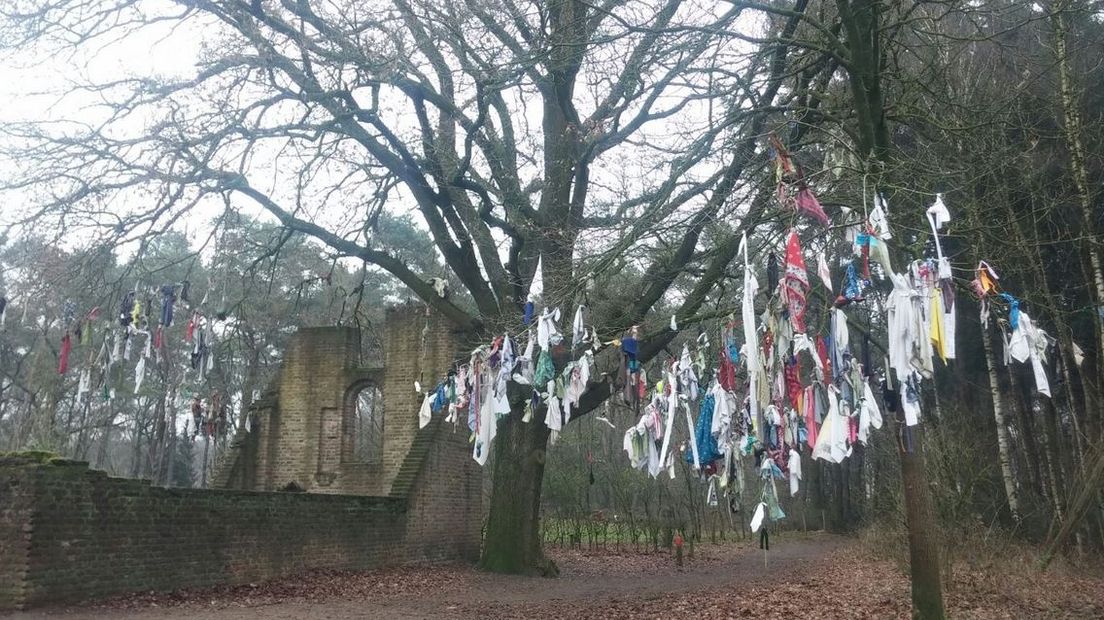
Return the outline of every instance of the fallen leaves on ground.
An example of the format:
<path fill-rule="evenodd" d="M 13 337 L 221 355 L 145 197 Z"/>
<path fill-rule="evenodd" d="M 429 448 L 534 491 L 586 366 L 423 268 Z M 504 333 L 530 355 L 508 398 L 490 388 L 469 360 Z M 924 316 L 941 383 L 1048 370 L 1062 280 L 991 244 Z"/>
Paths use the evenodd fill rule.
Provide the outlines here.
<path fill-rule="evenodd" d="M 793 539 L 789 561 L 776 560 L 764 570 L 759 552 L 748 545 L 699 545 L 684 571 L 676 570 L 670 554 L 605 551 L 551 550 L 564 578 L 556 583 L 484 574 L 467 565 L 424 565 L 354 572 L 322 571 L 255 584 L 184 590 L 170 594 L 134 594 L 95 605 L 97 610 L 138 610 L 164 607 L 242 609 L 297 602 L 317 603 L 324 618 L 326 601 L 355 601 L 369 611 L 373 602 L 393 610 L 409 609 L 411 617 L 484 618 L 569 618 L 576 620 L 607 618 L 755 618 L 759 620 L 805 618 L 909 618 L 910 602 L 908 578 L 893 562 L 868 557 L 859 545 L 839 542 L 828 544 L 811 538 L 804 542 Z M 1104 618 L 1104 579 L 1058 571 L 1039 573 L 1025 566 L 956 566 L 945 594 L 950 617 L 983 620 L 1011 618 Z"/>
<path fill-rule="evenodd" d="M 97 603 L 93 607 L 101 609 L 137 609 L 151 607 L 201 606 L 222 608 L 233 607 L 251 607 L 291 602 L 318 602 L 336 599 L 371 600 L 423 595 L 427 592 L 441 593 L 461 588 L 477 573 L 472 566 L 456 564 L 433 564 L 360 571 L 316 570 L 305 574 L 255 583 L 179 590 L 171 593 L 144 592 L 121 596 Z"/>

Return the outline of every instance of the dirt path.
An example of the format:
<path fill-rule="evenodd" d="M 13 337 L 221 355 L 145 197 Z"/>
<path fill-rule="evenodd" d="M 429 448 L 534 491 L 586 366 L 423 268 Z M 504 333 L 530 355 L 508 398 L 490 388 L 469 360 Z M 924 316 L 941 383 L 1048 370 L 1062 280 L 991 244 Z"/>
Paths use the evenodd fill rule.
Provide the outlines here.
<path fill-rule="evenodd" d="M 579 617 L 578 610 L 608 610 L 645 605 L 672 594 L 724 589 L 726 594 L 738 595 L 741 589 L 796 573 L 800 567 L 846 546 L 846 540 L 829 536 L 786 536 L 774 541 L 766 567 L 761 552 L 750 545 L 699 546 L 695 557 L 682 571 L 676 570 L 669 556 L 552 551 L 563 575 L 557 579 L 526 578 L 484 574 L 465 566 L 414 567 L 343 574 L 321 573 L 302 578 L 258 585 L 190 591 L 171 595 L 140 595 L 111 601 L 92 607 L 68 608 L 17 614 L 15 618 L 189 618 L 193 619 L 312 618 L 505 618 L 546 616 Z"/>
<path fill-rule="evenodd" d="M 905 619 L 910 617 L 909 581 L 898 563 L 881 558 L 886 550 L 839 537 L 785 533 L 773 538 L 768 564 L 753 545 L 699 546 L 694 560 L 679 572 L 667 554 L 620 554 L 608 552 L 550 551 L 563 572 L 559 579 L 522 578 L 483 574 L 466 565 L 427 565 L 349 573 L 326 571 L 263 583 L 182 591 L 170 594 L 137 594 L 95 604 L 17 614 L 14 618 L 139 619 L 324 619 L 377 618 L 405 620 L 414 618 L 594 620 L 615 618 L 719 620 L 732 618 Z M 1040 574 L 1032 550 L 1017 548 L 1000 557 L 987 553 L 965 553 L 948 577 L 944 593 L 949 617 L 983 620 L 1104 618 L 1104 572 L 1087 570 L 1088 566 L 1069 566 Z"/>

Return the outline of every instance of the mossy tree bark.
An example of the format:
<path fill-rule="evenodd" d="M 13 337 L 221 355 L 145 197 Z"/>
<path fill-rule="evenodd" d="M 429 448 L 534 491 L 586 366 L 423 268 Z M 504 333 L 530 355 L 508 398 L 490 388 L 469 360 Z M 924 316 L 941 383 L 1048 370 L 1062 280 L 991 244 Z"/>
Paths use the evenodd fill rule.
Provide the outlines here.
<path fill-rule="evenodd" d="M 555 576 L 558 572 L 555 565 L 543 555 L 540 533 L 541 489 L 545 464 L 545 452 L 549 436 L 549 429 L 535 414 L 532 422 L 523 422 L 520 413 L 516 411 L 500 423 L 494 445 L 493 479 L 495 487 L 492 495 L 480 568 L 491 572 L 530 575 Z"/>

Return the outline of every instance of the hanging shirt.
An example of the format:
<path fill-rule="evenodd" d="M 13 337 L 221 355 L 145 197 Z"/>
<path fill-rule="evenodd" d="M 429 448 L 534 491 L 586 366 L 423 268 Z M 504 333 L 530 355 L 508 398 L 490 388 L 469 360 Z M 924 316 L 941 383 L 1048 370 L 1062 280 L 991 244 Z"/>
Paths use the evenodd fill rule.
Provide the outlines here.
<path fill-rule="evenodd" d="M 545 423 L 548 428 L 555 432 L 562 430 L 563 424 L 563 419 L 560 400 L 556 394 L 556 387 L 554 381 L 549 381 L 546 385 L 547 392 L 545 396 L 546 406 L 546 414 Z"/>
<path fill-rule="evenodd" d="M 869 223 L 880 240 L 890 240 L 892 236 L 888 223 L 887 210 L 887 205 L 884 199 L 879 195 L 875 193 L 874 202 L 874 207 L 869 216 Z"/>
<path fill-rule="evenodd" d="M 1018 314 L 1017 324 L 1013 332 L 1007 348 L 1012 359 L 1022 363 L 1027 361 L 1031 363 L 1037 391 L 1049 397 L 1051 396 L 1049 385 L 1044 366 L 1047 344 L 1047 336 L 1044 331 L 1036 327 L 1028 314 L 1021 310 Z"/>
<path fill-rule="evenodd" d="M 827 391 L 828 411 L 820 429 L 816 445 L 813 452 L 813 457 L 833 463 L 840 463 L 850 454 L 847 446 L 848 420 L 840 411 L 837 389 L 833 386 L 829 386 Z"/>
<path fill-rule="evenodd" d="M 927 340 L 927 334 L 919 331 L 918 327 L 923 320 L 916 316 L 917 312 L 912 299 L 916 293 L 904 275 L 890 272 L 893 289 L 887 300 L 887 337 L 890 365 L 895 372 L 899 382 L 904 383 L 913 371 L 913 355 L 918 346 L 918 341 L 923 333 L 923 339 Z"/>
<path fill-rule="evenodd" d="M 573 347 L 579 347 L 583 342 L 585 340 L 586 334 L 584 318 L 584 305 L 579 305 L 574 316 L 572 327 L 572 343 Z"/>
<path fill-rule="evenodd" d="M 542 351 L 548 351 L 554 345 L 559 343 L 562 339 L 557 329 L 556 324 L 559 319 L 559 309 L 551 309 L 545 308 L 542 312 L 537 324 L 537 343 Z"/>
<path fill-rule="evenodd" d="M 864 382 L 862 400 L 859 411 L 858 441 L 864 444 L 867 443 L 870 428 L 879 429 L 883 426 L 883 419 L 869 383 Z"/>
<path fill-rule="evenodd" d="M 82 400 L 83 396 L 90 391 L 91 379 L 91 374 L 89 369 L 85 368 L 80 373 L 77 396 L 78 401 Z"/>

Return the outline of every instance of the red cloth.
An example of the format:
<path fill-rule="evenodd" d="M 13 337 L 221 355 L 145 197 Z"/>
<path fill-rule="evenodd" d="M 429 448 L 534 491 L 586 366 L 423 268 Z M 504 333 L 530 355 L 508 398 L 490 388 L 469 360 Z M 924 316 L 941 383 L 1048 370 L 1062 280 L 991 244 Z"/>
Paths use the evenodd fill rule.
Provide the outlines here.
<path fill-rule="evenodd" d="M 736 384 L 735 367 L 728 355 L 726 350 L 722 348 L 719 352 L 718 381 L 723 389 L 727 391 L 734 392 L 736 388 Z"/>
<path fill-rule="evenodd" d="M 814 448 L 818 437 L 818 427 L 816 422 L 815 389 L 812 385 L 805 388 L 804 403 L 804 417 L 807 436 L 807 444 L 810 448 Z"/>
<path fill-rule="evenodd" d="M 805 213 L 825 226 L 829 225 L 829 219 L 816 197 L 806 185 L 800 189 L 797 193 L 794 200 L 797 210 Z"/>
<path fill-rule="evenodd" d="M 65 374 L 68 369 L 68 362 L 72 346 L 70 334 L 68 332 L 63 336 L 60 350 L 58 370 L 59 374 Z"/>
<path fill-rule="evenodd" d="M 784 368 L 784 375 L 787 394 L 792 408 L 796 411 L 800 410 L 799 406 L 800 402 L 802 389 L 798 375 L 798 369 L 796 359 L 791 363 L 787 363 Z"/>
<path fill-rule="evenodd" d="M 809 286 L 807 273 L 798 237 L 795 232 L 791 230 L 786 246 L 786 260 L 785 273 L 782 285 L 791 321 L 795 332 L 805 333 L 805 316 Z"/>
<path fill-rule="evenodd" d="M 831 377 L 833 376 L 831 363 L 826 342 L 823 337 L 818 335 L 816 343 L 817 354 L 821 361 L 824 369 L 824 375 L 825 381 L 830 381 Z"/>

